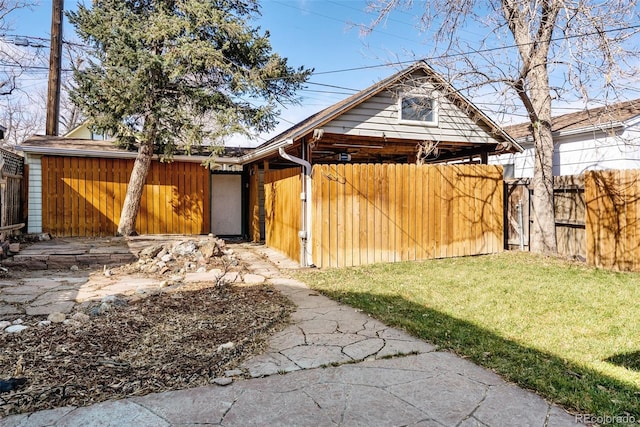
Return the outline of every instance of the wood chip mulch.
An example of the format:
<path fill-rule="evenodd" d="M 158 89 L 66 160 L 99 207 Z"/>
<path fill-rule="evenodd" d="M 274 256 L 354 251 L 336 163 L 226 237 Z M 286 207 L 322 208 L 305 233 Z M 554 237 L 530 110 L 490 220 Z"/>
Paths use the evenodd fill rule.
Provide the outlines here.
<path fill-rule="evenodd" d="M 294 307 L 286 298 L 269 286 L 212 285 L 202 283 L 183 287 L 129 303 L 76 326 L 55 324 L 45 327 L 32 327 L 17 334 L 0 334 L 0 379 L 13 378 L 17 366 L 28 382 L 17 390 L 0 394 L 0 416 L 67 406 L 84 406 L 106 400 L 206 385 L 250 356 L 258 354 L 264 349 L 268 336 L 283 328 Z"/>

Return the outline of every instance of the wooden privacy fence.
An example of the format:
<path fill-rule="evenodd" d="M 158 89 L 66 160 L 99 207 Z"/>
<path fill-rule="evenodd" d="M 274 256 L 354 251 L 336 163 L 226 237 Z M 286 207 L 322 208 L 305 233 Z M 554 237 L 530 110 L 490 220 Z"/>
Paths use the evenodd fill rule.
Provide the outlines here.
<path fill-rule="evenodd" d="M 421 166 L 402 164 L 349 164 L 345 165 L 317 165 L 313 167 L 313 260 L 318 267 L 340 267 L 382 262 L 390 262 L 494 253 L 503 251 L 503 190 L 502 167 L 482 165 L 427 165 Z"/>
<path fill-rule="evenodd" d="M 24 190 L 24 162 L 22 157 L 5 149 L 0 148 L 0 229 L 5 230 L 17 229 L 24 225 L 23 210 L 23 205 L 25 197 Z"/>
<path fill-rule="evenodd" d="M 55 236 L 115 236 L 134 160 L 46 156 L 42 160 L 43 230 Z M 137 232 L 143 234 L 205 234 L 210 232 L 210 171 L 197 163 L 182 162 L 162 163 L 153 161 L 143 191 L 141 205 L 136 224 Z"/>
<path fill-rule="evenodd" d="M 590 171 L 585 174 L 585 183 L 587 260 L 590 264 L 600 267 L 640 271 L 640 170 L 610 170 L 608 171 Z"/>
<path fill-rule="evenodd" d="M 9 227 L 23 223 L 22 209 L 23 201 L 23 177 L 18 175 L 8 174 L 3 173 L 2 180 L 0 184 L 0 204 L 1 208 L 0 215 L 0 227 Z"/>
<path fill-rule="evenodd" d="M 265 224 L 265 242 L 267 246 L 274 248 L 284 253 L 290 258 L 296 260 L 300 260 L 300 239 L 298 233 L 301 228 L 301 203 L 300 194 L 302 190 L 301 177 L 301 168 L 288 168 L 290 169 L 266 171 L 264 176 Z"/>

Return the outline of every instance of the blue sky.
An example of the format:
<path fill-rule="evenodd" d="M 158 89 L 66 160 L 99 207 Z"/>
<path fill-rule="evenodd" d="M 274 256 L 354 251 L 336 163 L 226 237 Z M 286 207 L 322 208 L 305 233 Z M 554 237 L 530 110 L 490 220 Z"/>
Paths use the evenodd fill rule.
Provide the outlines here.
<path fill-rule="evenodd" d="M 290 65 L 312 68 L 318 73 L 311 77 L 308 89 L 301 92 L 302 105 L 282 109 L 279 127 L 271 135 L 284 129 L 314 113 L 396 72 L 401 66 L 383 66 L 391 62 L 408 61 L 407 65 L 414 60 L 414 54 L 419 56 L 427 50 L 415 27 L 417 12 L 403 11 L 394 12 L 391 18 L 367 36 L 362 35 L 358 26 L 370 23 L 375 15 L 365 12 L 366 0 L 263 0 L 261 4 L 262 15 L 256 24 L 270 32 L 273 50 L 288 59 Z M 41 0 L 40 5 L 32 10 L 22 10 L 13 15 L 13 29 L 7 34 L 48 38 L 50 34 L 51 16 L 51 0 Z M 63 37 L 66 41 L 78 41 L 71 26 L 66 22 Z M 65 9 L 74 9 L 77 2 L 66 0 Z M 42 71 L 39 75 L 47 77 Z M 352 71 L 340 71 L 356 68 Z"/>
<path fill-rule="evenodd" d="M 315 73 L 310 79 L 306 89 L 299 93 L 303 104 L 282 109 L 278 129 L 255 142 L 260 143 L 266 138 L 289 127 L 310 115 L 394 73 L 403 66 L 397 63 L 409 64 L 418 58 L 423 58 L 431 52 L 432 44 L 429 38 L 418 30 L 418 19 L 424 8 L 425 0 L 415 0 L 413 10 L 396 10 L 367 36 L 361 34 L 359 25 L 371 23 L 376 15 L 365 12 L 367 0 L 261 0 L 262 17 L 255 23 L 263 29 L 270 31 L 273 50 L 288 59 L 290 65 L 316 69 Z M 31 11 L 23 10 L 13 15 L 14 26 L 10 34 L 48 38 L 50 33 L 51 0 L 40 0 L 40 5 Z M 504 118 L 492 113 L 501 107 L 492 100 L 477 105 L 498 122 L 502 122 Z M 462 39 L 476 45 L 481 36 L 477 27 L 460 33 Z M 78 41 L 71 26 L 66 24 L 64 37 L 65 41 Z M 74 9 L 76 0 L 66 0 L 65 8 Z M 523 121 L 525 117 L 511 117 L 506 120 Z M 37 74 L 46 78 L 46 69 Z M 31 85 L 36 86 L 38 81 L 34 76 Z M 502 51 L 496 54 L 505 55 Z"/>

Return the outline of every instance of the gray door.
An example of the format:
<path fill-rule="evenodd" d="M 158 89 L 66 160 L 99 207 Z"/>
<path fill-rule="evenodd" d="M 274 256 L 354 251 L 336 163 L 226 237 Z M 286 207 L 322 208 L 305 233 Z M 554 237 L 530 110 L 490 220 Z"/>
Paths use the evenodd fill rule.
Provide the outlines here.
<path fill-rule="evenodd" d="M 211 174 L 211 181 L 212 194 L 211 225 L 212 229 L 211 232 L 215 235 L 242 235 L 242 176 L 238 174 Z"/>

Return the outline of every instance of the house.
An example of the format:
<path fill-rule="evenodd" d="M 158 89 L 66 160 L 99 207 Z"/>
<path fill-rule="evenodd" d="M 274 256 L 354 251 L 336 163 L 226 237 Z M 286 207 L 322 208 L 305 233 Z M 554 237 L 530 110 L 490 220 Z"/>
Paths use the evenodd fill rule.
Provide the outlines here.
<path fill-rule="evenodd" d="M 214 159 L 218 169 L 210 170 L 201 165 L 207 156 L 175 156 L 173 164 L 154 161 L 147 182 L 137 223 L 139 232 L 144 234 L 179 233 L 249 236 L 255 240 L 263 239 L 295 259 L 300 252 L 301 265 L 315 264 L 311 254 L 313 219 L 322 203 L 313 197 L 312 185 L 322 180 L 312 177 L 312 168 L 319 165 L 411 165 L 432 163 L 487 164 L 489 156 L 520 151 L 521 147 L 505 132 L 450 85 L 424 62 L 419 62 L 302 121 L 264 144 L 250 151 L 228 152 Z M 82 139 L 80 132 L 76 138 L 34 136 L 17 147 L 24 151 L 29 171 L 29 203 L 28 232 L 49 232 L 55 235 L 114 235 L 135 152 L 116 147 L 109 141 Z M 481 187 L 478 197 L 492 201 L 490 216 L 502 218 L 502 169 L 493 167 L 490 171 L 493 193 Z M 436 185 L 452 194 L 459 190 L 453 181 L 458 180 L 461 188 L 470 183 L 473 175 L 483 175 L 478 169 L 467 173 L 453 173 L 451 181 Z M 447 205 L 441 216 L 444 221 L 454 221 L 452 211 L 463 205 Z M 502 223 L 492 222 L 492 231 L 502 248 Z M 275 180 L 282 176 L 294 184 L 286 190 L 279 189 Z M 468 253 L 486 253 L 496 247 L 479 244 Z M 369 189 L 379 197 L 384 193 L 374 189 L 374 185 L 393 182 L 381 177 Z M 457 203 L 450 194 L 439 198 Z M 486 200 L 469 201 L 480 207 Z M 407 181 L 404 193 L 413 194 Z M 424 214 L 414 207 L 411 216 Z M 449 256 L 446 248 L 436 256 Z M 478 224 L 477 233 L 481 240 L 483 232 Z M 379 214 L 379 208 L 371 204 L 371 209 Z M 402 241 L 403 247 L 410 244 L 408 238 Z M 276 219 L 272 209 L 279 205 Z M 500 186 L 494 175 L 499 170 Z M 437 245 L 447 240 L 439 236 Z M 396 249 L 384 249 L 385 253 L 391 253 Z M 387 199 L 384 209 L 391 209 Z M 400 190 L 392 196 L 401 197 Z M 397 234 L 408 234 L 401 230 Z"/>
<path fill-rule="evenodd" d="M 251 236 L 265 238 L 268 245 L 275 246 L 293 258 L 299 247 L 302 265 L 320 264 L 311 256 L 312 230 L 319 224 L 312 219 L 319 216 L 318 201 L 313 199 L 312 169 L 314 165 L 331 164 L 415 164 L 448 163 L 487 164 L 490 155 L 518 152 L 522 149 L 511 137 L 425 63 L 421 61 L 395 74 L 304 120 L 257 148 L 247 165 L 250 173 L 249 215 L 252 219 L 249 226 Z M 268 200 L 262 189 L 268 189 L 266 173 L 300 165 L 302 203 L 298 230 L 291 226 L 287 230 L 277 227 L 271 230 L 265 224 L 274 200 Z M 292 223 L 291 218 L 271 218 L 271 223 L 283 225 Z M 289 200 L 285 211 L 294 213 Z M 300 245 L 290 244 L 300 235 Z M 380 252 L 393 252 L 394 248 L 383 248 Z M 289 238 L 281 238 L 288 233 Z"/>
<path fill-rule="evenodd" d="M 578 112 L 556 116 L 552 120 L 552 129 L 555 146 L 553 164 L 553 176 L 579 175 L 588 170 L 609 169 L 640 169 L 640 99 L 616 103 L 603 107 L 587 109 Z M 528 122 L 504 128 L 524 149 L 521 153 L 509 153 L 492 157 L 490 163 L 503 165 L 506 178 L 529 178 L 533 176 L 534 148 Z"/>

